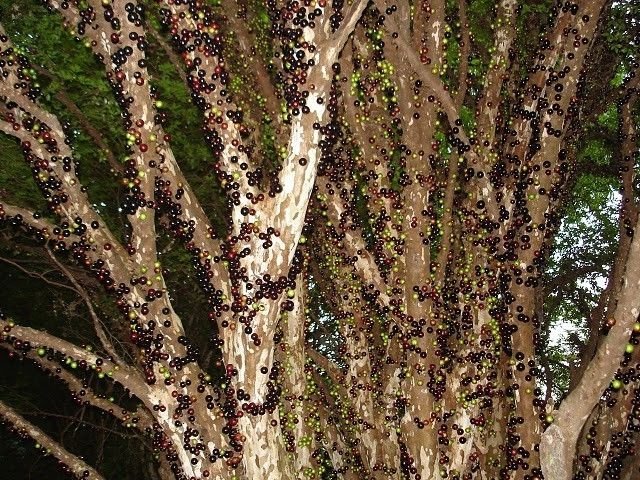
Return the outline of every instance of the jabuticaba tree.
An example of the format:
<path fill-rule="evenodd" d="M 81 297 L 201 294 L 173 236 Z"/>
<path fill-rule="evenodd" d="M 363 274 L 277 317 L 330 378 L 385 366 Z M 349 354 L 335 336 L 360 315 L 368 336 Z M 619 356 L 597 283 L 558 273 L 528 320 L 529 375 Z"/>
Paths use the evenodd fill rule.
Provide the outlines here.
<path fill-rule="evenodd" d="M 1 319 L 0 349 L 55 376 L 86 404 L 138 430 L 156 455 L 159 478 L 240 480 L 259 479 L 632 479 L 640 476 L 637 432 L 640 428 L 640 248 L 636 172 L 638 160 L 638 3 L 584 0 L 531 5 L 512 1 L 335 1 L 51 0 L 44 5 L 64 30 L 88 47 L 103 68 L 122 119 L 119 155 L 107 154 L 112 175 L 91 182 L 119 184 L 117 221 L 92 199 L 85 175 L 78 171 L 74 129 L 52 112 L 42 90 L 51 77 L 5 29 L 0 30 L 0 130 L 15 141 L 47 206 L 40 211 L 10 201 L 13 185 L 1 185 L 0 222 L 16 243 L 28 240 L 50 254 L 50 262 L 82 296 L 95 328 L 95 345 L 77 344 L 14 314 Z M 591 332 L 568 391 L 554 402 L 543 374 L 545 266 L 575 181 L 587 167 L 576 159 L 588 120 L 602 103 L 615 106 L 617 128 L 614 183 L 620 185 L 619 242 L 602 301 L 585 322 Z M 207 155 L 196 161 L 217 178 L 218 189 L 195 189 L 167 127 L 169 98 L 161 97 L 149 67 L 160 53 L 182 79 L 201 118 Z M 201 355 L 202 342 L 178 313 L 159 244 L 168 235 L 179 248 L 207 306 L 193 313 L 208 324 L 212 353 Z M 100 473 L 4 400 L 0 416 L 5 426 L 39 444 L 77 478 L 102 478 Z M 109 143 L 78 106 L 57 95 L 103 154 Z M 112 383 L 128 394 L 127 406 L 104 399 L 98 383 Z M 115 325 L 99 321 L 106 301 L 119 315 Z M 12 20 L 21 15 L 20 3 L 10 9 Z M 205 208 L 223 195 L 222 208 Z M 626 48 L 606 50 L 614 40 Z"/>

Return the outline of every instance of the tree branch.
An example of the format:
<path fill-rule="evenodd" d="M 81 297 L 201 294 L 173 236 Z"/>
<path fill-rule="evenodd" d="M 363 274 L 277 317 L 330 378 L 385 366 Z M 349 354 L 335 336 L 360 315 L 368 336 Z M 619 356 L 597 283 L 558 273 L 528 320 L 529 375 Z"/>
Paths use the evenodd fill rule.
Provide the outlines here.
<path fill-rule="evenodd" d="M 99 480 L 104 478 L 94 469 L 81 459 L 68 451 L 39 428 L 32 424 L 4 402 L 0 401 L 0 417 L 7 423 L 12 426 L 17 433 L 24 438 L 29 437 L 35 441 L 49 453 L 59 460 L 75 477 L 80 479 Z"/>
<path fill-rule="evenodd" d="M 136 186 L 138 191 L 130 201 L 136 204 L 132 211 L 127 212 L 132 228 L 131 249 L 133 260 L 141 267 L 150 268 L 156 260 L 155 208 L 150 208 L 148 204 L 154 200 L 157 183 L 156 177 L 169 180 L 172 186 L 168 187 L 169 182 L 163 181 L 164 188 L 157 189 L 163 194 L 162 205 L 170 209 L 169 200 L 174 203 L 172 197 L 182 200 L 178 209 L 172 208 L 173 215 L 182 221 L 173 232 L 194 243 L 194 247 L 212 255 L 219 252 L 219 245 L 215 240 L 215 234 L 208 219 L 179 168 L 161 125 L 156 120 L 160 105 L 152 94 L 148 79 L 145 50 L 141 42 L 146 37 L 140 21 L 130 19 L 124 4 L 114 3 L 105 4 L 96 0 L 91 0 L 88 7 L 82 12 L 56 0 L 51 2 L 54 8 L 58 9 L 70 23 L 84 26 L 85 35 L 91 38 L 97 35 L 100 41 L 91 43 L 94 52 L 102 57 L 106 72 L 121 108 L 126 113 L 128 132 L 135 140 L 131 148 L 132 153 L 127 172 L 131 187 Z M 116 34 L 117 40 L 105 33 L 113 30 L 110 24 L 105 24 L 99 19 L 107 14 L 120 22 L 121 30 Z M 223 268 L 214 268 L 214 278 L 223 284 L 226 276 Z M 122 52 L 125 47 L 131 48 L 132 54 L 126 57 L 124 62 L 119 61 L 115 51 Z M 86 18 L 93 18 L 91 25 L 86 25 Z"/>
<path fill-rule="evenodd" d="M 78 293 L 76 289 L 73 287 L 63 283 L 54 281 L 47 278 L 46 277 L 45 273 L 39 273 L 35 271 L 26 268 L 19 264 L 19 263 L 4 257 L 0 257 L 0 261 L 8 264 L 19 270 L 30 277 L 38 279 L 55 288 L 57 288 L 69 290 L 75 293 Z"/>
<path fill-rule="evenodd" d="M 336 419 L 331 417 L 328 407 L 322 400 L 316 402 L 318 409 L 318 413 L 323 422 L 326 427 L 322 432 L 321 439 L 331 459 L 334 469 L 341 475 L 342 480 L 359 480 L 363 477 L 357 470 L 357 459 L 355 454 L 356 450 L 348 445 L 343 436 Z"/>
<path fill-rule="evenodd" d="M 123 175 L 124 171 L 124 167 L 116 158 L 112 150 L 109 148 L 103 135 L 91 122 L 88 118 L 71 98 L 66 91 L 60 89 L 55 92 L 55 98 L 67 108 L 75 117 L 78 121 L 80 125 L 105 155 L 108 162 L 113 172 L 119 175 Z M 42 67 L 37 65 L 33 65 L 38 74 L 50 79 L 54 79 L 54 76 L 49 71 Z"/>
<path fill-rule="evenodd" d="M 281 347 L 276 349 L 276 357 L 284 367 L 284 374 L 281 379 L 282 387 L 281 407 L 285 412 L 280 417 L 283 434 L 294 441 L 287 443 L 295 448 L 293 464 L 295 476 L 309 468 L 318 468 L 318 463 L 314 451 L 316 447 L 310 439 L 314 438 L 317 427 L 307 421 L 314 408 L 306 396 L 309 386 L 306 375 L 305 341 L 307 296 L 307 279 L 300 278 L 296 283 L 294 310 L 282 316 L 279 327 L 284 331 L 284 335 Z M 306 277 L 305 271 L 300 277 Z"/>
<path fill-rule="evenodd" d="M 392 309 L 388 292 L 388 287 L 373 256 L 368 250 L 365 244 L 361 229 L 347 223 L 348 214 L 340 196 L 329 193 L 325 182 L 319 182 L 318 192 L 320 197 L 327 206 L 327 216 L 336 232 L 336 237 L 341 239 L 339 244 L 344 252 L 350 259 L 354 259 L 353 266 L 363 284 L 373 284 L 379 293 L 378 301 L 381 307 Z"/>
<path fill-rule="evenodd" d="M 147 30 L 167 56 L 174 69 L 181 79 L 187 88 L 189 88 L 189 84 L 186 72 L 185 71 L 185 65 L 181 58 L 179 57 L 165 39 L 160 32 L 159 32 L 151 25 L 147 25 Z"/>
<path fill-rule="evenodd" d="M 19 139 L 22 143 L 23 154 L 30 164 L 40 188 L 48 193 L 50 210 L 68 220 L 72 231 L 79 226 L 77 220 L 85 226 L 85 233 L 79 243 L 85 240 L 89 243 L 97 243 L 101 246 L 109 245 L 100 255 L 111 265 L 113 273 L 121 276 L 120 281 L 128 277 L 127 255 L 94 208 L 82 187 L 72 166 L 72 153 L 61 125 L 56 117 L 39 106 L 30 97 L 31 81 L 23 78 L 28 65 L 22 62 L 4 62 L 2 69 L 4 73 L 0 82 L 0 93 L 5 98 L 6 113 L 0 117 L 0 130 Z M 13 47 L 0 24 L 0 56 L 13 54 Z"/>
<path fill-rule="evenodd" d="M 368 55 L 366 40 L 363 36 L 362 29 L 355 31 L 351 49 L 346 47 L 343 56 L 347 78 L 358 78 L 358 83 L 351 87 L 353 99 L 346 95 L 342 96 L 343 104 L 346 120 L 344 127 L 354 137 L 353 141 L 360 151 L 356 159 L 358 168 L 362 171 L 370 170 L 372 174 L 365 175 L 361 178 L 367 182 L 369 196 L 377 199 L 366 206 L 376 224 L 383 222 L 392 241 L 398 241 L 390 216 L 393 211 L 392 205 L 398 195 L 391 187 L 389 167 L 388 162 L 382 161 L 380 152 L 376 145 L 370 142 L 371 138 L 385 139 L 386 132 L 380 123 L 371 121 L 371 119 L 382 117 L 386 112 L 377 95 L 369 97 L 374 102 L 361 101 L 359 94 L 364 96 L 371 83 L 362 76 L 369 76 L 373 67 L 372 63 L 360 61 Z M 316 182 L 322 191 L 324 178 Z M 355 69 L 354 58 L 358 61 L 359 68 Z"/>
<path fill-rule="evenodd" d="M 45 240 L 49 240 L 58 242 L 67 243 L 79 242 L 82 240 L 77 235 L 70 233 L 68 229 L 64 229 L 55 225 L 41 215 L 30 211 L 26 209 L 9 204 L 3 201 L 0 205 L 0 219 L 5 220 L 15 220 L 17 226 L 24 226 L 29 229 L 33 229 L 39 232 Z"/>
<path fill-rule="evenodd" d="M 154 422 L 153 417 L 146 408 L 140 406 L 134 411 L 130 412 L 109 400 L 103 396 L 97 395 L 93 389 L 89 387 L 87 382 L 82 381 L 67 369 L 63 368 L 59 364 L 54 361 L 49 359 L 46 355 L 40 356 L 38 352 L 33 349 L 26 351 L 17 349 L 6 343 L 1 343 L 0 348 L 4 348 L 18 356 L 26 358 L 30 360 L 43 370 L 64 383 L 75 397 L 77 401 L 88 404 L 114 417 L 126 425 L 130 425 L 137 428 L 140 432 L 145 433 L 145 429 L 151 428 Z"/>
<path fill-rule="evenodd" d="M 89 312 L 91 318 L 93 322 L 94 328 L 102 346 L 116 363 L 124 364 L 124 362 L 119 356 L 115 350 L 114 346 L 107 336 L 102 322 L 94 310 L 92 302 L 87 292 L 79 283 L 72 274 L 55 256 L 47 246 L 46 250 L 48 255 L 61 272 L 67 277 L 72 284 L 76 292 L 83 300 Z"/>
<path fill-rule="evenodd" d="M 306 32 L 310 35 L 309 41 L 315 43 L 316 49 L 313 57 L 315 64 L 308 75 L 307 83 L 315 87 L 309 94 L 306 102 L 310 112 L 293 118 L 287 156 L 278 180 L 283 189 L 280 194 L 269 200 L 265 210 L 269 219 L 267 224 L 272 225 L 281 232 L 281 240 L 271 256 L 271 262 L 284 254 L 285 262 L 280 265 L 270 265 L 272 271 L 281 273 L 282 265 L 290 265 L 301 234 L 307 208 L 316 178 L 321 153 L 320 144 L 321 133 L 317 125 L 322 125 L 326 119 L 328 98 L 324 98 L 329 92 L 333 78 L 332 66 L 337 60 L 348 38 L 355 28 L 368 3 L 368 0 L 356 0 L 348 7 L 345 17 L 337 31 L 329 37 L 316 41 L 312 32 Z M 283 212 L 296 212 L 292 218 Z M 304 158 L 304 162 L 299 161 Z"/>
<path fill-rule="evenodd" d="M 634 155 L 637 151 L 637 132 L 632 116 L 632 107 L 636 92 L 632 90 L 630 95 L 623 99 L 623 103 L 619 107 L 619 135 L 622 141 L 618 166 L 622 182 L 622 197 L 620 207 L 618 227 L 619 243 L 608 278 L 607 285 L 600 295 L 597 305 L 591 312 L 587 320 L 589 331 L 586 345 L 580 356 L 580 366 L 573 374 L 571 380 L 571 388 L 577 385 L 582 378 L 588 365 L 595 353 L 600 340 L 599 329 L 602 324 L 605 315 L 614 312 L 618 300 L 632 239 L 633 230 L 632 226 L 637 223 L 639 215 L 638 201 L 635 196 L 634 182 L 635 176 Z M 629 88 L 635 88 L 633 80 Z M 637 74 L 636 79 L 640 78 Z"/>
<path fill-rule="evenodd" d="M 212 35 L 208 31 L 214 31 L 213 15 L 205 15 L 208 21 L 197 21 L 188 4 L 179 4 L 167 1 L 161 3 L 166 9 L 163 21 L 170 30 L 174 44 L 187 66 L 187 79 L 192 92 L 199 98 L 197 104 L 202 111 L 206 132 L 211 139 L 209 143 L 213 148 L 218 170 L 224 187 L 231 191 L 239 189 L 244 195 L 256 192 L 255 185 L 246 174 L 252 172 L 254 167 L 243 146 L 241 132 L 241 117 L 228 116 L 227 112 L 239 113 L 234 103 L 227 103 L 227 99 L 221 93 L 225 88 L 221 80 L 223 73 L 228 74 L 222 52 L 214 49 Z M 209 11 L 211 7 L 203 6 L 203 11 Z M 208 48 L 199 48 L 195 45 L 206 45 Z"/>
<path fill-rule="evenodd" d="M 425 83 L 439 101 L 442 108 L 452 123 L 459 118 L 459 113 L 454 101 L 441 80 L 433 74 L 429 68 L 423 63 L 408 39 L 402 34 L 402 30 L 392 15 L 385 16 L 385 24 L 388 30 L 391 34 L 392 42 L 400 49 L 405 60 L 408 61 L 412 68 Z M 459 137 L 463 143 L 468 144 L 469 142 L 467 136 L 462 127 L 459 127 Z M 385 11 L 386 7 L 382 0 L 373 0 L 377 7 L 381 12 Z M 397 37 L 393 34 L 397 32 Z"/>
<path fill-rule="evenodd" d="M 585 421 L 598 401 L 617 370 L 626 344 L 632 332 L 632 326 L 638 319 L 640 304 L 637 294 L 640 283 L 640 234 L 636 233 L 631 244 L 625 270 L 624 278 L 617 305 L 612 317 L 615 321 L 607 336 L 600 345 L 596 354 L 587 367 L 581 381 L 561 404 L 555 416 L 555 421 L 542 435 L 541 448 L 541 463 L 545 477 L 560 480 L 567 480 L 571 478 L 573 461 L 575 457 L 576 444 Z M 637 223 L 636 230 L 640 227 Z"/>
<path fill-rule="evenodd" d="M 222 0 L 221 5 L 227 17 L 229 25 L 229 31 L 237 38 L 240 49 L 244 54 L 244 58 L 248 64 L 248 70 L 252 72 L 260 93 L 265 102 L 264 108 L 271 117 L 278 116 L 280 109 L 280 103 L 277 97 L 277 92 L 270 80 L 270 75 L 260 57 L 254 50 L 255 40 L 255 36 L 250 33 L 245 22 L 241 20 L 235 12 L 237 8 L 235 0 Z"/>
<path fill-rule="evenodd" d="M 458 0 L 458 15 L 460 26 L 461 37 L 460 42 L 460 63 L 458 69 L 458 75 L 457 88 L 454 100 L 456 106 L 459 112 L 463 104 L 467 91 L 467 85 L 469 69 L 469 56 L 471 47 L 470 30 L 467 20 L 466 4 L 467 0 Z"/>
<path fill-rule="evenodd" d="M 440 248 L 437 258 L 437 268 L 435 280 L 435 285 L 442 285 L 447 271 L 448 255 L 450 254 L 451 246 L 454 242 L 452 237 L 453 233 L 454 197 L 455 192 L 458 185 L 458 157 L 453 151 L 449 157 L 446 184 L 443 203 L 442 228 L 442 235 Z"/>
<path fill-rule="evenodd" d="M 497 17 L 494 21 L 497 25 L 495 33 L 493 50 L 485 80 L 483 91 L 477 106 L 478 113 L 477 118 L 477 136 L 481 140 L 478 146 L 482 146 L 485 141 L 490 145 L 482 150 L 481 158 L 491 158 L 488 152 L 493 151 L 497 124 L 497 118 L 502 101 L 500 97 L 506 72 L 510 64 L 509 53 L 516 34 L 516 10 L 518 2 L 514 0 L 500 0 L 497 9 Z"/>
<path fill-rule="evenodd" d="M 325 372 L 332 383 L 342 388 L 344 375 L 334 363 L 322 354 L 311 348 L 306 348 L 305 351 L 306 354 L 318 368 Z M 346 396 L 346 391 L 342 393 Z"/>
<path fill-rule="evenodd" d="M 67 356 L 70 362 L 76 361 L 80 367 L 91 369 L 104 374 L 118 383 L 142 400 L 146 402 L 149 396 L 149 387 L 134 369 L 126 365 L 122 365 L 108 359 L 99 356 L 88 349 L 83 349 L 64 340 L 42 331 L 16 325 L 13 321 L 0 320 L 2 331 L 0 335 L 0 344 L 6 342 L 12 345 L 17 340 L 23 343 L 27 341 L 31 348 L 41 347 L 45 349 L 50 348 L 57 352 Z M 84 362 L 81 366 L 80 362 Z"/>
<path fill-rule="evenodd" d="M 602 273 L 602 268 L 598 266 L 590 264 L 571 269 L 567 268 L 563 273 L 559 274 L 545 282 L 544 289 L 546 295 L 550 294 L 558 289 L 569 286 L 572 283 L 576 281 L 585 275 L 593 273 Z"/>

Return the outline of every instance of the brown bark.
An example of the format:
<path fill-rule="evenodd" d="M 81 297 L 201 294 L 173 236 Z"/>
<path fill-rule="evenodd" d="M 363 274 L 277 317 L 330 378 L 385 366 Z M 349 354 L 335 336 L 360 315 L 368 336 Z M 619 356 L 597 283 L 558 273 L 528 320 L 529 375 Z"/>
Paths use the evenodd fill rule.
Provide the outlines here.
<path fill-rule="evenodd" d="M 542 319 L 542 265 L 568 181 L 567 133 L 579 114 L 581 78 L 604 2 L 597 0 L 561 6 L 520 90 L 506 96 L 516 25 L 516 2 L 505 0 L 496 7 L 494 48 L 481 95 L 466 91 L 470 43 L 464 1 L 458 6 L 464 44 L 457 86 L 447 86 L 445 1 L 394 4 L 383 0 L 311 5 L 269 2 L 267 12 L 276 36 L 277 67 L 289 118 L 280 131 L 289 133 L 267 190 L 247 135 L 242 111 L 227 91 L 230 74 L 216 17 L 205 2 L 159 2 L 176 53 L 170 60 L 186 64 L 185 78 L 201 111 L 217 174 L 229 198 L 229 236 L 219 240 L 182 172 L 156 115 L 163 113 L 149 86 L 143 24 L 123 1 L 55 1 L 50 2 L 100 58 L 121 105 L 131 150 L 124 177 L 135 208 L 127 211 L 131 231 L 122 242 L 108 230 L 75 177 L 57 158 L 73 156 L 59 121 L 27 97 L 27 83 L 12 58 L 2 64 L 0 130 L 20 140 L 28 162 L 50 197 L 64 194 L 69 200 L 50 203 L 60 225 L 18 207 L 1 204 L 0 217 L 79 257 L 82 264 L 112 281 L 107 288 L 131 328 L 131 341 L 141 351 L 139 366 L 123 365 L 93 310 L 92 299 L 62 263 L 52 257 L 86 303 L 103 346 L 113 358 L 104 359 L 43 332 L 1 321 L 3 343 L 16 350 L 18 341 L 49 348 L 111 375 L 146 406 L 145 428 L 155 429 L 168 456 L 160 476 L 174 469 L 178 478 L 321 479 L 325 450 L 339 476 L 346 479 L 419 478 L 541 478 L 540 464 L 550 480 L 569 479 L 579 437 L 613 374 L 637 310 L 635 298 L 640 281 L 640 239 L 623 236 L 604 310 L 616 320 L 575 389 L 560 406 L 554 423 L 542 434 L 545 414 L 538 387 L 539 330 Z M 159 260 L 155 224 L 166 227 L 193 257 L 217 330 L 225 373 L 222 387 L 214 386 L 198 362 L 180 318 L 173 309 Z M 324 306 L 336 320 L 339 350 L 326 357 L 305 345 L 307 268 L 311 268 Z M 254 38 L 231 1 L 222 2 L 239 51 L 252 52 Z M 280 99 L 261 60 L 245 59 L 254 69 L 274 123 Z M 638 221 L 630 166 L 623 178 L 626 199 L 633 203 L 622 215 L 633 224 Z M 466 129 L 459 118 L 463 103 L 476 97 L 476 129 Z M 311 244 L 319 258 L 310 259 L 301 235 L 305 228 L 315 232 Z M 109 406 L 86 391 L 89 403 L 104 409 Z M 11 46 L 3 37 L 0 54 L 9 59 Z M 60 373 L 71 388 L 80 388 L 74 376 Z M 30 353 L 25 354 L 46 368 L 52 366 Z M 84 122 L 78 107 L 65 103 Z M 132 51 L 121 63 L 122 47 Z M 351 98 L 343 84 L 352 80 Z M 98 145 L 102 139 L 85 125 Z M 89 233 L 78 227 L 95 224 Z M 115 413 L 126 422 L 129 413 Z"/>
<path fill-rule="evenodd" d="M 458 17 L 460 32 L 460 45 L 459 62 L 457 87 L 455 99 L 455 104 L 459 110 L 464 103 L 467 91 L 467 85 L 469 73 L 469 56 L 471 49 L 471 39 L 470 39 L 466 0 L 459 0 L 458 5 Z"/>
<path fill-rule="evenodd" d="M 575 456 L 575 446 L 584 423 L 618 368 L 618 362 L 611 360 L 621 358 L 626 343 L 631 335 L 632 327 L 638 316 L 640 305 L 638 305 L 637 289 L 640 285 L 640 237 L 635 235 L 630 247 L 623 283 L 616 308 L 613 314 L 615 321 L 606 338 L 601 343 L 596 354 L 587 367 L 581 382 L 562 403 L 555 415 L 554 423 L 543 433 L 541 445 L 541 461 L 545 475 L 559 480 L 570 479 L 572 475 L 572 463 Z"/>
<path fill-rule="evenodd" d="M 317 479 L 321 478 L 320 466 L 318 462 L 316 453 L 318 446 L 316 438 L 322 427 L 311 420 L 315 417 L 315 409 L 310 399 L 310 386 L 306 379 L 308 370 L 305 347 L 306 315 L 307 304 L 304 277 L 304 273 L 300 282 L 296 283 L 294 311 L 281 315 L 279 326 L 283 332 L 284 338 L 281 344 L 276 347 L 276 358 L 284 370 L 284 377 L 282 381 L 282 410 L 280 414 L 280 428 L 285 437 L 284 441 L 287 456 L 294 458 L 290 462 L 292 466 L 291 479 Z"/>
<path fill-rule="evenodd" d="M 639 211 L 633 185 L 635 177 L 635 172 L 632 166 L 634 153 L 637 149 L 637 137 L 636 128 L 632 120 L 631 109 L 636 95 L 635 90 L 630 90 L 631 95 L 626 97 L 620 109 L 620 118 L 619 133 L 622 139 L 619 163 L 621 171 L 622 185 L 622 199 L 619 217 L 619 242 L 615 258 L 610 270 L 606 287 L 601 294 L 597 305 L 590 314 L 588 319 L 589 333 L 585 347 L 581 353 L 580 364 L 572 374 L 570 388 L 572 389 L 580 382 L 589 363 L 595 354 L 600 340 L 599 329 L 605 324 L 607 315 L 615 311 L 615 307 L 618 299 L 633 237 L 629 235 L 631 227 L 637 223 Z"/>

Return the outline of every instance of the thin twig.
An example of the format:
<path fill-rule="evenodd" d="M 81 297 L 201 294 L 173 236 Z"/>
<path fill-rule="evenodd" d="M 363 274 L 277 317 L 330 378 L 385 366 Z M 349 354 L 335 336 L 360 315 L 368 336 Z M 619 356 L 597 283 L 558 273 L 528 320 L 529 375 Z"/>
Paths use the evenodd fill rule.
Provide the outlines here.
<path fill-rule="evenodd" d="M 55 98 L 67 108 L 74 116 L 79 121 L 80 125 L 101 150 L 105 155 L 108 162 L 112 170 L 116 173 L 121 175 L 125 172 L 122 163 L 118 162 L 113 151 L 109 148 L 104 137 L 96 127 L 91 122 L 87 116 L 82 111 L 65 90 L 60 89 L 55 92 Z M 34 69 L 41 75 L 52 80 L 55 78 L 53 74 L 43 67 L 38 65 L 34 65 Z"/>
<path fill-rule="evenodd" d="M 104 349 L 116 362 L 124 364 L 125 363 L 116 352 L 113 344 L 106 335 L 104 326 L 94 309 L 90 298 L 87 292 L 77 281 L 72 274 L 55 256 L 48 246 L 46 248 L 47 253 L 51 259 L 64 274 L 74 286 L 77 294 L 81 296 L 91 316 L 96 333 Z"/>
<path fill-rule="evenodd" d="M 16 430 L 22 437 L 29 437 L 46 449 L 52 455 L 69 468 L 69 470 L 79 478 L 88 479 L 104 479 L 101 475 L 79 457 L 70 452 L 44 432 L 30 422 L 4 402 L 0 401 L 0 416 Z"/>
<path fill-rule="evenodd" d="M 75 293 L 79 293 L 76 289 L 68 285 L 45 278 L 45 273 L 40 273 L 33 271 L 27 269 L 23 267 L 17 262 L 8 259 L 4 257 L 0 257 L 0 261 L 4 262 L 18 269 L 27 275 L 32 278 L 36 278 L 43 281 L 49 285 L 53 287 L 61 288 L 69 290 Z"/>

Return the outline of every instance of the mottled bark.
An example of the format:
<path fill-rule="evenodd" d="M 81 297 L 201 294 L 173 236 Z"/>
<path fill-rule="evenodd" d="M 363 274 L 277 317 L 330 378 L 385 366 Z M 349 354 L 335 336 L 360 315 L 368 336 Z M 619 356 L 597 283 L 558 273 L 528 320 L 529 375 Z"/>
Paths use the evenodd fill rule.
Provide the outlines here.
<path fill-rule="evenodd" d="M 540 479 L 570 480 L 578 445 L 620 363 L 638 315 L 637 294 L 640 284 L 640 239 L 623 234 L 602 314 L 612 313 L 607 337 L 596 338 L 599 320 L 590 324 L 594 335 L 581 380 L 553 415 L 547 415 L 538 382 L 544 265 L 572 173 L 566 134 L 580 116 L 585 66 L 604 3 L 597 0 L 553 6 L 552 21 L 523 80 L 512 70 L 518 7 L 512 0 L 499 1 L 492 15 L 493 46 L 484 80 L 470 80 L 468 58 L 472 48 L 465 0 L 458 7 L 463 48 L 459 71 L 447 75 L 451 31 L 446 2 L 267 2 L 257 13 L 273 35 L 273 59 L 256 58 L 255 37 L 244 19 L 249 4 L 224 0 L 220 10 L 200 1 L 159 1 L 159 16 L 171 42 L 152 32 L 183 76 L 202 115 L 203 131 L 212 152 L 212 167 L 227 197 L 228 233 L 217 239 L 210 221 L 182 172 L 162 126 L 162 106 L 150 86 L 142 6 L 127 2 L 51 0 L 50 4 L 102 62 L 123 116 L 130 154 L 124 167 L 128 229 L 125 239 L 116 238 L 92 205 L 72 167 L 74 154 L 60 122 L 32 98 L 26 64 L 0 29 L 0 131 L 17 139 L 55 219 L 2 202 L 0 219 L 71 257 L 103 283 L 107 297 L 120 309 L 132 349 L 140 352 L 136 365 L 125 365 L 100 325 L 90 296 L 58 257 L 51 257 L 85 302 L 108 360 L 46 333 L 1 320 L 1 347 L 29 358 L 50 372 L 56 363 L 37 352 L 105 374 L 141 400 L 141 412 L 114 411 L 64 369 L 57 374 L 73 391 L 82 388 L 88 403 L 154 434 L 155 447 L 165 451 L 159 474 L 164 480 L 172 469 L 178 479 L 319 480 L 329 466 L 344 479 L 457 478 Z M 191 257 L 215 329 L 224 373 L 218 384 L 199 365 L 198 353 L 171 301 L 158 252 L 156 225 L 163 225 Z M 257 78 L 239 78 L 241 85 L 259 85 L 259 98 L 281 141 L 277 165 L 266 167 L 253 145 L 239 94 L 231 94 L 229 52 L 243 52 L 242 69 L 255 68 Z M 321 293 L 322 314 L 335 321 L 335 351 L 313 350 L 306 344 L 308 296 Z M 638 221 L 631 159 L 636 149 L 629 103 L 625 103 L 625 199 L 620 232 L 626 234 Z M 602 423 L 601 436 L 608 437 L 630 418 L 630 395 Z M 76 105 L 61 99 L 102 149 L 105 143 Z M 462 124 L 462 107 L 475 101 L 474 126 Z M 623 474 L 630 478 L 638 466 L 626 459 Z M 608 466 L 602 461 L 594 469 L 599 476 Z"/>
<path fill-rule="evenodd" d="M 635 235 L 631 243 L 622 286 L 613 318 L 615 323 L 599 346 L 596 354 L 587 367 L 580 383 L 564 400 L 555 414 L 555 421 L 543 434 L 541 444 L 541 463 L 545 477 L 561 480 L 571 480 L 576 445 L 581 431 L 592 410 L 611 381 L 620 364 L 615 359 L 620 358 L 632 332 L 633 326 L 640 313 L 640 304 L 637 293 L 640 283 L 640 236 Z M 640 225 L 636 225 L 636 230 Z"/>

